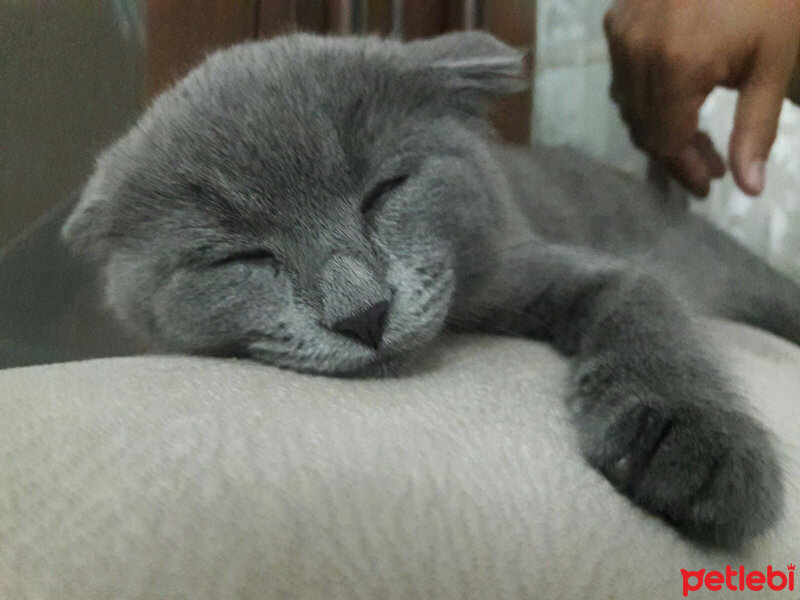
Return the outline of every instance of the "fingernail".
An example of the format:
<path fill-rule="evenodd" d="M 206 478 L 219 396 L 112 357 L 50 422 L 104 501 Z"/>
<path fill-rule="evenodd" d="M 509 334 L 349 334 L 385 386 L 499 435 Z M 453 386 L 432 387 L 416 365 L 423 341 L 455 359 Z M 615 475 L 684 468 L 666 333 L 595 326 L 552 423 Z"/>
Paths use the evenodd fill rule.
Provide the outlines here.
<path fill-rule="evenodd" d="M 748 185 L 753 191 L 754 193 L 759 194 L 762 192 L 765 185 L 765 161 L 754 161 L 748 166 L 746 173 L 746 181 Z"/>

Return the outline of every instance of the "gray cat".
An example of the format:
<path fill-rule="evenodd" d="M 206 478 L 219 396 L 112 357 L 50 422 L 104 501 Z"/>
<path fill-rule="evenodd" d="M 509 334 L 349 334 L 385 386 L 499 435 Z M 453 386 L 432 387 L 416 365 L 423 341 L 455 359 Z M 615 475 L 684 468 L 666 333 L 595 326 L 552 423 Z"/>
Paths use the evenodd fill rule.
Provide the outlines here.
<path fill-rule="evenodd" d="M 573 360 L 574 380 L 569 402 L 586 459 L 632 500 L 699 542 L 734 548 L 776 523 L 782 508 L 782 474 L 768 433 L 749 413 L 695 327 L 692 314 L 709 313 L 752 323 L 800 344 L 800 288 L 697 217 L 668 215 L 645 186 L 569 150 L 509 148 L 495 142 L 485 118 L 489 100 L 526 88 L 525 57 L 485 33 L 461 33 L 413 43 L 300 35 L 237 46 L 214 54 L 177 85 L 157 99 L 131 131 L 103 154 L 63 232 L 69 244 L 105 270 L 107 302 L 119 319 L 153 348 L 248 357 L 299 371 L 343 375 L 369 374 L 431 341 L 443 329 L 476 330 L 546 339 Z"/>

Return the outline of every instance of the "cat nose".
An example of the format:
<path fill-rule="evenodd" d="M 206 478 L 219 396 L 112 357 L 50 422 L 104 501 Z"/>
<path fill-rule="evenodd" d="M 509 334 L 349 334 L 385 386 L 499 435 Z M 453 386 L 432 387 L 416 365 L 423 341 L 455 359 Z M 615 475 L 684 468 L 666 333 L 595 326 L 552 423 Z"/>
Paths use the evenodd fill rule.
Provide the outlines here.
<path fill-rule="evenodd" d="M 389 301 L 383 300 L 357 313 L 344 318 L 333 324 L 332 329 L 337 333 L 358 341 L 371 348 L 377 350 L 383 337 L 385 322 L 389 307 Z"/>

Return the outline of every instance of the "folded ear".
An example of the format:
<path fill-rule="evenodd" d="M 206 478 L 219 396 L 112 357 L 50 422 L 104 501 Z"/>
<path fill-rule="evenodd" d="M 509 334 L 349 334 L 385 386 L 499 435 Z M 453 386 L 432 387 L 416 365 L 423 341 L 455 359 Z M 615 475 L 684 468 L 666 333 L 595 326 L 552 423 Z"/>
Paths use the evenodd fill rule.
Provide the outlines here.
<path fill-rule="evenodd" d="M 459 90 L 476 92 L 487 97 L 499 97 L 524 91 L 530 88 L 532 76 L 532 57 L 530 52 L 524 53 L 505 44 L 490 34 L 478 31 L 470 31 L 446 34 L 435 38 L 412 42 L 406 45 L 407 52 L 416 65 L 440 74 L 446 86 Z"/>
<path fill-rule="evenodd" d="M 104 174 L 104 168 L 99 166 L 84 188 L 77 204 L 62 226 L 61 233 L 62 238 L 72 251 L 88 259 L 101 260 L 107 253 L 105 239 L 105 233 L 108 227 L 108 194 L 106 178 Z"/>

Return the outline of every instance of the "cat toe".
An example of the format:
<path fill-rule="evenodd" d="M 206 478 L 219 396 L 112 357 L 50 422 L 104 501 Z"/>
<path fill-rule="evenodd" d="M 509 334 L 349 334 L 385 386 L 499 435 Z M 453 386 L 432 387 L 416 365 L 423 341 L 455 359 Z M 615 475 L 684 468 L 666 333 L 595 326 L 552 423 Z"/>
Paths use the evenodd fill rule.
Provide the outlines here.
<path fill-rule="evenodd" d="M 774 524 L 780 515 L 783 490 L 780 469 L 769 435 L 763 427 L 746 413 L 710 406 L 661 402 L 639 390 L 634 394 L 624 394 L 613 409 L 606 396 L 598 397 L 594 409 L 578 413 L 577 420 L 586 459 L 605 476 L 615 488 L 646 510 L 665 519 L 688 537 L 701 543 L 730 548 L 738 547 Z"/>
<path fill-rule="evenodd" d="M 723 415 L 724 425 L 715 432 L 721 442 L 713 447 L 708 443 L 709 427 L 698 427 L 686 435 L 694 438 L 689 449 L 679 449 L 677 456 L 669 457 L 665 454 L 662 461 L 653 464 L 653 478 L 648 489 L 641 490 L 643 504 L 652 506 L 654 510 L 688 536 L 702 543 L 736 549 L 774 525 L 781 515 L 783 500 L 783 485 L 781 468 L 767 432 L 749 416 L 737 413 Z M 665 483 L 659 486 L 652 482 L 663 476 Z"/>

